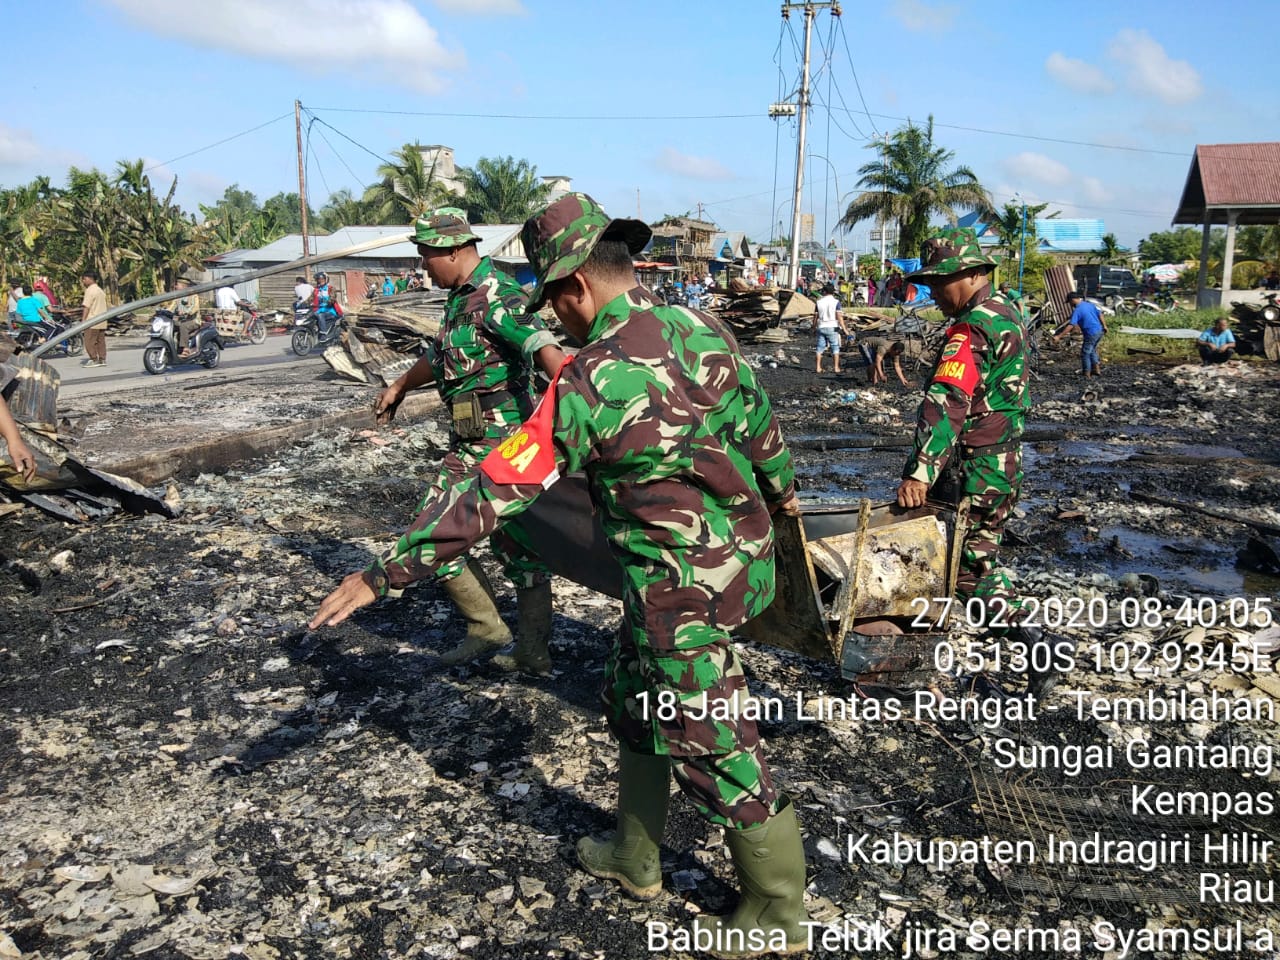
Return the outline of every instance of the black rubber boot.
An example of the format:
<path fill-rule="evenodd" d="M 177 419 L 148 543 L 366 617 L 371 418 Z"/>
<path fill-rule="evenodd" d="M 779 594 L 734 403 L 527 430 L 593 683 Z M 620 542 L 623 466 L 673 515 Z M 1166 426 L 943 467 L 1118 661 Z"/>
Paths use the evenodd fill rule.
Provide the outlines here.
<path fill-rule="evenodd" d="M 631 896 L 641 900 L 652 900 L 660 894 L 662 881 L 659 846 L 666 823 L 670 792 L 671 766 L 669 757 L 634 753 L 620 744 L 617 828 L 608 841 L 598 841 L 584 837 L 578 841 L 576 850 L 579 863 L 589 873 L 597 877 L 616 880 Z"/>

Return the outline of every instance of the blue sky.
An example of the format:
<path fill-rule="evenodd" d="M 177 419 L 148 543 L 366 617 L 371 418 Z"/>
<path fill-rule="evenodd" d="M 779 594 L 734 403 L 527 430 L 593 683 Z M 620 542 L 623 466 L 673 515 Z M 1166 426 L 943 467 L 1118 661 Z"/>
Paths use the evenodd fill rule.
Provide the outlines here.
<path fill-rule="evenodd" d="M 504 154 L 529 160 L 543 174 L 565 174 L 617 216 L 694 212 L 763 241 L 789 213 L 797 125 L 767 118 L 768 103 L 795 95 L 803 22 L 798 10 L 784 25 L 777 0 L 601 2 L 534 0 L 59 0 L 8 9 L 6 34 L 28 39 L 6 47 L 6 108 L 0 116 L 0 184 L 11 185 L 43 172 L 61 183 L 70 164 L 112 170 L 119 159 L 143 157 L 160 189 L 177 175 L 179 200 L 190 209 L 215 200 L 233 182 L 264 197 L 297 188 L 293 101 L 297 98 L 323 122 L 311 126 L 308 187 L 314 208 L 340 186 L 357 190 L 374 179 L 378 159 L 407 141 L 451 145 L 461 166 Z M 1170 224 L 1195 144 L 1268 140 L 1280 135 L 1280 85 L 1264 37 L 1275 25 L 1275 6 L 1264 0 L 1225 2 L 952 2 L 847 0 L 838 23 L 822 10 L 813 30 L 814 94 L 804 211 L 814 213 L 817 234 L 835 236 L 838 199 L 856 192 L 858 167 L 874 158 L 868 136 L 935 115 L 935 140 L 974 170 L 1000 203 L 1016 194 L 1074 216 L 1102 218 L 1126 245 Z M 865 245 L 866 224 L 842 235 L 849 246 Z M 264 127 L 219 146 L 208 145 L 266 123 Z"/>

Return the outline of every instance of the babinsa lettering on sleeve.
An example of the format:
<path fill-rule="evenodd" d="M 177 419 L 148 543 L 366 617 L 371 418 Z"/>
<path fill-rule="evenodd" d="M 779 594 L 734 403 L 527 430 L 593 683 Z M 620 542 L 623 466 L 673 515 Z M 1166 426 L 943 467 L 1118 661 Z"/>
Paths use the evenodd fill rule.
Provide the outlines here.
<path fill-rule="evenodd" d="M 953 385 L 959 388 L 967 396 L 972 397 L 980 377 L 972 352 L 970 339 L 971 333 L 968 325 L 958 324 L 948 329 L 948 338 L 933 378 L 933 382 Z"/>

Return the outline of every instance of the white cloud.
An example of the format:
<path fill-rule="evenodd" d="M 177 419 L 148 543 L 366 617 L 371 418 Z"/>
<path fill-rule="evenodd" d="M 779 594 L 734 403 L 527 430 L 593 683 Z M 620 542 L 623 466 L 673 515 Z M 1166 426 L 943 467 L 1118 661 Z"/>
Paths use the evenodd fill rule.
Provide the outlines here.
<path fill-rule="evenodd" d="M 527 13 L 520 0 L 434 0 L 436 6 L 449 13 L 472 15 L 522 15 Z"/>
<path fill-rule="evenodd" d="M 1169 104 L 1185 103 L 1197 99 L 1203 91 L 1199 74 L 1189 62 L 1170 58 L 1161 44 L 1143 30 L 1123 29 L 1114 37 L 1108 46 L 1108 56 L 1124 66 L 1127 80 L 1131 88 L 1138 92 L 1151 95 Z"/>
<path fill-rule="evenodd" d="M 138 26 L 155 33 L 265 61 L 285 61 L 316 72 L 337 71 L 395 84 L 424 93 L 438 93 L 446 86 L 443 75 L 460 67 L 466 61 L 461 51 L 448 51 L 441 43 L 436 31 L 407 0 L 295 0 L 287 5 L 256 0 L 204 0 L 196 5 L 176 4 L 168 0 L 108 0 Z"/>
<path fill-rule="evenodd" d="M 1105 205 L 1113 200 L 1113 193 L 1106 188 L 1100 179 L 1092 176 L 1083 176 L 1080 181 L 1080 195 L 1086 205 Z"/>
<path fill-rule="evenodd" d="M 1082 93 L 1103 94 L 1112 92 L 1115 88 L 1113 83 L 1100 68 L 1081 60 L 1068 57 L 1056 50 L 1045 60 L 1045 70 L 1053 78 L 1068 88 Z"/>
<path fill-rule="evenodd" d="M 698 157 L 684 154 L 670 147 L 663 149 L 656 159 L 656 166 L 666 172 L 694 179 L 714 181 L 723 181 L 736 179 L 736 175 L 716 159 L 708 157 Z"/>
<path fill-rule="evenodd" d="M 939 3 L 933 4 L 920 0 L 895 0 L 890 10 L 891 14 L 901 22 L 906 29 L 914 31 L 944 32 L 950 29 L 956 17 L 957 9 L 952 4 Z"/>
<path fill-rule="evenodd" d="M 1032 152 L 1023 152 L 1008 158 L 1003 163 L 1004 169 L 1010 177 L 1016 180 L 1024 179 L 1055 186 L 1064 185 L 1071 181 L 1072 173 L 1067 166 L 1043 154 Z"/>
<path fill-rule="evenodd" d="M 18 168 L 30 166 L 42 158 L 44 151 L 34 139 L 30 131 L 16 129 L 0 123 L 0 168 Z"/>

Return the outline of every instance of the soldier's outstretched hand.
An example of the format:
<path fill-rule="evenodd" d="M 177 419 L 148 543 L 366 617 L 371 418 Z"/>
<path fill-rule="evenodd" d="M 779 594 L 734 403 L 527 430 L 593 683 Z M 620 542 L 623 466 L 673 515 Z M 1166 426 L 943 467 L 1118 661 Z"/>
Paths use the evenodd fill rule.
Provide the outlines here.
<path fill-rule="evenodd" d="M 316 614 L 308 624 L 309 629 L 315 629 L 321 626 L 333 626 L 339 624 L 357 610 L 374 602 L 377 598 L 375 592 L 364 580 L 361 572 L 356 572 L 347 576 L 338 587 L 325 598 Z"/>
<path fill-rule="evenodd" d="M 801 515 L 801 509 L 799 499 L 793 495 L 787 500 L 771 504 L 769 508 L 771 515 L 783 514 L 782 515 L 795 517 Z"/>

